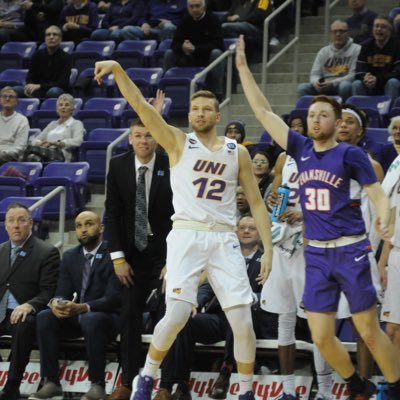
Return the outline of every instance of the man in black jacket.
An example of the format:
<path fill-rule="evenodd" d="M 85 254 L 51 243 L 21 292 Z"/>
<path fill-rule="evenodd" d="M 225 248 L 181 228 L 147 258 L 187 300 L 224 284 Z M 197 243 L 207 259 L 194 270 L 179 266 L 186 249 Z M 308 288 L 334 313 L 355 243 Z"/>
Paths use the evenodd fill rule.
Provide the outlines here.
<path fill-rule="evenodd" d="M 44 98 L 57 97 L 61 94 L 68 91 L 70 75 L 71 74 L 72 60 L 71 56 L 65 52 L 59 47 L 62 40 L 62 33 L 59 27 L 54 25 L 47 28 L 45 32 L 45 41 L 46 47 L 37 51 L 32 57 L 31 63 L 26 80 L 26 85 L 13 87 L 19 97 L 35 97 Z"/>
<path fill-rule="evenodd" d="M 220 20 L 213 14 L 206 11 L 206 7 L 205 0 L 187 0 L 188 14 L 182 19 L 175 32 L 171 47 L 164 55 L 164 70 L 166 71 L 172 67 L 177 66 L 206 66 L 219 57 L 224 52 L 224 46 Z M 222 62 L 209 72 L 207 79 L 207 84 L 212 91 L 220 98 L 223 92 L 224 62 Z"/>

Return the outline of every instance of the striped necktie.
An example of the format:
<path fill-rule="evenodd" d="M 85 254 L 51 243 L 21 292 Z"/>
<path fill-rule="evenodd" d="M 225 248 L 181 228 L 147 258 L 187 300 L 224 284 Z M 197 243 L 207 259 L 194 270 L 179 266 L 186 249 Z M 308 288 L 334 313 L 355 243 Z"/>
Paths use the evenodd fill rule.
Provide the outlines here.
<path fill-rule="evenodd" d="M 146 166 L 140 166 L 139 169 L 139 173 L 136 190 L 135 222 L 135 246 L 139 251 L 143 251 L 147 247 L 148 241 L 148 229 L 147 227 L 148 223 L 147 212 L 146 195 L 145 174 L 148 169 Z"/>

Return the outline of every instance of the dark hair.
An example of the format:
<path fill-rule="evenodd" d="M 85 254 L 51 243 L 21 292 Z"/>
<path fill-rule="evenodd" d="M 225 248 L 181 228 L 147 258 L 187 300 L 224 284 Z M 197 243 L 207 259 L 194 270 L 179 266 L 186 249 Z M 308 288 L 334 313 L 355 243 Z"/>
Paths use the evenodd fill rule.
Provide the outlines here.
<path fill-rule="evenodd" d="M 303 136 L 307 136 L 308 129 L 307 125 L 307 121 L 305 117 L 303 115 L 297 114 L 291 114 L 289 117 L 288 122 L 289 128 L 294 119 L 300 119 L 302 123 L 304 131 L 303 134 Z"/>
<path fill-rule="evenodd" d="M 145 127 L 143 123 L 140 118 L 136 117 L 138 118 L 136 118 L 131 122 L 130 127 L 131 128 L 135 126 L 144 127 Z"/>
<path fill-rule="evenodd" d="M 318 95 L 313 98 L 310 105 L 320 102 L 329 104 L 332 106 L 336 119 L 340 119 L 341 117 L 341 113 L 342 109 L 340 104 L 333 98 L 328 96 L 322 95 Z"/>
<path fill-rule="evenodd" d="M 351 104 L 344 103 L 342 106 L 342 111 L 345 109 L 349 109 L 353 111 L 359 116 L 361 120 L 362 136 L 364 135 L 368 127 L 368 115 L 361 109 Z"/>
<path fill-rule="evenodd" d="M 257 150 L 252 154 L 251 158 L 254 159 L 254 157 L 258 154 L 262 155 L 267 158 L 267 159 L 269 163 L 269 168 L 270 172 L 273 168 L 274 166 L 274 159 L 272 155 L 265 151 L 261 150 Z"/>
<path fill-rule="evenodd" d="M 390 18 L 386 15 L 378 15 L 374 18 L 373 22 L 374 24 L 376 20 L 384 20 L 389 23 L 391 30 L 392 33 L 393 31 L 393 22 L 391 18 Z"/>

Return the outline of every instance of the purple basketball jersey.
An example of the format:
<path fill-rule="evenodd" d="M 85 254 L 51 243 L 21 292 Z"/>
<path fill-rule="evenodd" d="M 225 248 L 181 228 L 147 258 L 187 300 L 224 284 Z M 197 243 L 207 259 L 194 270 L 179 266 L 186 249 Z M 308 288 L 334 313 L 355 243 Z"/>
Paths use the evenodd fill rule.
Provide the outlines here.
<path fill-rule="evenodd" d="M 376 175 L 366 154 L 361 149 L 344 143 L 340 143 L 332 149 L 322 152 L 315 152 L 312 140 L 304 137 L 295 132 L 289 130 L 287 153 L 295 159 L 297 164 L 299 173 L 300 197 L 304 220 L 306 238 L 318 240 L 330 240 L 344 236 L 351 236 L 365 233 L 365 225 L 361 213 L 360 205 L 361 199 L 361 186 L 377 182 Z"/>

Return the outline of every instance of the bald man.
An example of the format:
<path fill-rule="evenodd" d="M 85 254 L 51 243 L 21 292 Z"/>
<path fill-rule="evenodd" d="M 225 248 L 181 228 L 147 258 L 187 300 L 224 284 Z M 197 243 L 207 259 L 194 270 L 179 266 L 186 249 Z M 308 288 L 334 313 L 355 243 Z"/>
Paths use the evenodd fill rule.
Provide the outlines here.
<path fill-rule="evenodd" d="M 85 341 L 89 368 L 89 379 L 91 383 L 91 388 L 80 400 L 92 400 L 103 399 L 105 395 L 105 381 L 106 347 L 108 343 L 115 339 L 119 330 L 119 310 L 121 302 L 120 295 L 123 287 L 114 273 L 113 265 L 106 244 L 103 240 L 104 227 L 98 215 L 90 211 L 84 211 L 75 218 L 75 230 L 79 245 L 64 252 L 61 263 L 56 295 L 49 303 L 49 309 L 45 310 L 38 315 L 37 322 L 37 333 L 41 360 L 41 376 L 47 380 L 44 386 L 36 393 L 29 396 L 31 400 L 54 398 L 62 399 L 63 393 L 58 377 L 59 373 L 58 347 L 60 339 L 69 338 L 84 337 Z"/>

